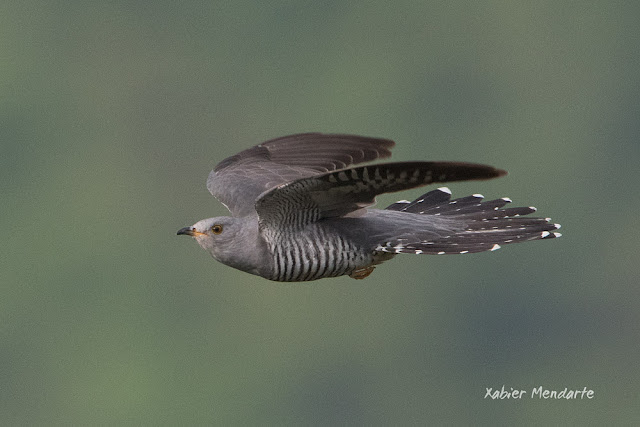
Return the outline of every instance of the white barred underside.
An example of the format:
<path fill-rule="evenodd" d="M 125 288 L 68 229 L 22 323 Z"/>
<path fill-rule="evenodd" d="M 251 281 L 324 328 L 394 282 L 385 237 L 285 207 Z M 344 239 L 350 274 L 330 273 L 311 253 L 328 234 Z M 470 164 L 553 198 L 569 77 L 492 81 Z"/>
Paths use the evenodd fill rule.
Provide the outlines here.
<path fill-rule="evenodd" d="M 272 254 L 272 263 L 271 280 L 282 281 L 307 281 L 327 277 L 335 277 L 348 274 L 357 269 L 371 264 L 376 261 L 374 253 L 358 247 L 341 236 L 333 233 L 328 233 L 321 227 L 314 225 L 304 228 L 304 232 L 284 235 L 282 233 L 276 234 L 268 232 L 264 233 L 269 250 Z M 384 257 L 389 255 L 380 254 Z"/>

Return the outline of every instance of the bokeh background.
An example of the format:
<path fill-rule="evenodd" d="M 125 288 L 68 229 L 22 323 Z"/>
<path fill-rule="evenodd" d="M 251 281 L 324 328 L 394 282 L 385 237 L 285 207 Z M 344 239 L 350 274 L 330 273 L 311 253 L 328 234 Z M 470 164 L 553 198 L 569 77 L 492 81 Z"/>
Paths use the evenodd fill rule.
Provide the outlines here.
<path fill-rule="evenodd" d="M 640 3 L 629 1 L 455 1 L 451 2 L 185 1 L 25 1 L 0 4 L 0 155 L 2 243 L 0 247 L 0 419 L 4 425 L 184 424 L 267 425 L 317 424 L 416 425 L 427 423 L 640 423 L 640 259 L 639 255 Z M 190 239 L 174 235 L 177 229 L 225 211 L 204 188 L 207 174 L 218 161 L 265 139 L 305 131 L 341 132 L 393 138 L 397 143 L 394 160 L 456 160 L 489 163 L 511 172 L 498 181 L 451 184 L 455 197 L 480 192 L 489 198 L 508 196 L 517 204 L 538 206 L 540 214 L 563 224 L 563 239 L 504 247 L 495 253 L 437 257 L 402 256 L 378 268 L 366 281 L 342 278 L 299 284 L 273 283 L 217 264 Z M 579 401 L 494 401 L 484 398 L 486 387 L 499 388 L 593 388 L 595 399 Z M 379 205 L 422 194 L 418 191 L 381 197 Z"/>

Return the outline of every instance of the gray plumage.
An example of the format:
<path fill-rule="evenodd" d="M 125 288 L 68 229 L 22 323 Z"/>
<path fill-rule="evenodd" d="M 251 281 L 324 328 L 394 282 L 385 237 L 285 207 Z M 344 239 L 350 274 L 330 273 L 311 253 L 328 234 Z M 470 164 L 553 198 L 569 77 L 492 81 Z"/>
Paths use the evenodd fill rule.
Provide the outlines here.
<path fill-rule="evenodd" d="M 209 175 L 206 185 L 210 192 L 230 210 L 232 217 L 209 218 L 179 230 L 178 234 L 190 235 L 217 260 L 232 267 L 273 280 L 282 281 L 304 281 L 348 275 L 354 278 L 366 278 L 377 264 L 392 258 L 398 253 L 433 254 L 471 253 L 498 249 L 502 244 L 559 237 L 558 224 L 550 223 L 548 218 L 522 217 L 536 211 L 531 207 L 504 208 L 511 199 L 505 198 L 482 202 L 483 196 L 477 195 L 451 200 L 451 192 L 445 187 L 428 192 L 412 202 L 400 201 L 383 210 L 371 209 L 377 195 L 414 188 L 434 183 L 495 178 L 507 173 L 487 165 L 457 162 L 405 162 L 355 166 L 361 163 L 389 157 L 394 144 L 391 140 L 348 135 L 308 133 L 273 139 L 243 151 L 220 162 Z"/>

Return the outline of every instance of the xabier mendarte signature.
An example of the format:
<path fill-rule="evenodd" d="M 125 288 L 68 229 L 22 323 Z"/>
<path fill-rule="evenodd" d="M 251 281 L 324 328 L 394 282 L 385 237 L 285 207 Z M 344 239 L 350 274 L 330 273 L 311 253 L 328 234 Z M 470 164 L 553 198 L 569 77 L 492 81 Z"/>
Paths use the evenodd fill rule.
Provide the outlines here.
<path fill-rule="evenodd" d="M 527 396 L 528 391 L 523 389 L 510 387 L 508 391 L 504 385 L 499 389 L 487 387 L 485 389 L 484 399 L 499 400 L 517 400 L 528 397 L 532 399 L 536 398 L 541 399 L 553 399 L 558 400 L 562 399 L 569 400 L 574 400 L 593 399 L 595 394 L 593 390 L 583 387 L 583 389 L 571 389 L 567 387 L 560 390 L 554 390 L 546 388 L 542 386 L 535 387 L 530 390 L 529 396 Z"/>

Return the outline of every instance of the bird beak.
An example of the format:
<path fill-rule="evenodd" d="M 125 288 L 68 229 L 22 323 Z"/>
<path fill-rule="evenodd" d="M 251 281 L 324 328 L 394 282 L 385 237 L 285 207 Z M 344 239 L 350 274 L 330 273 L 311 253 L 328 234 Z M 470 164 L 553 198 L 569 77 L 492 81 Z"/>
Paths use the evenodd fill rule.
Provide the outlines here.
<path fill-rule="evenodd" d="M 194 231 L 192 227 L 185 227 L 178 230 L 177 235 L 185 235 L 194 236 Z"/>
<path fill-rule="evenodd" d="M 207 234 L 196 230 L 191 226 L 192 227 L 185 227 L 179 230 L 178 229 L 177 235 L 188 235 L 193 237 L 204 236 Z"/>

